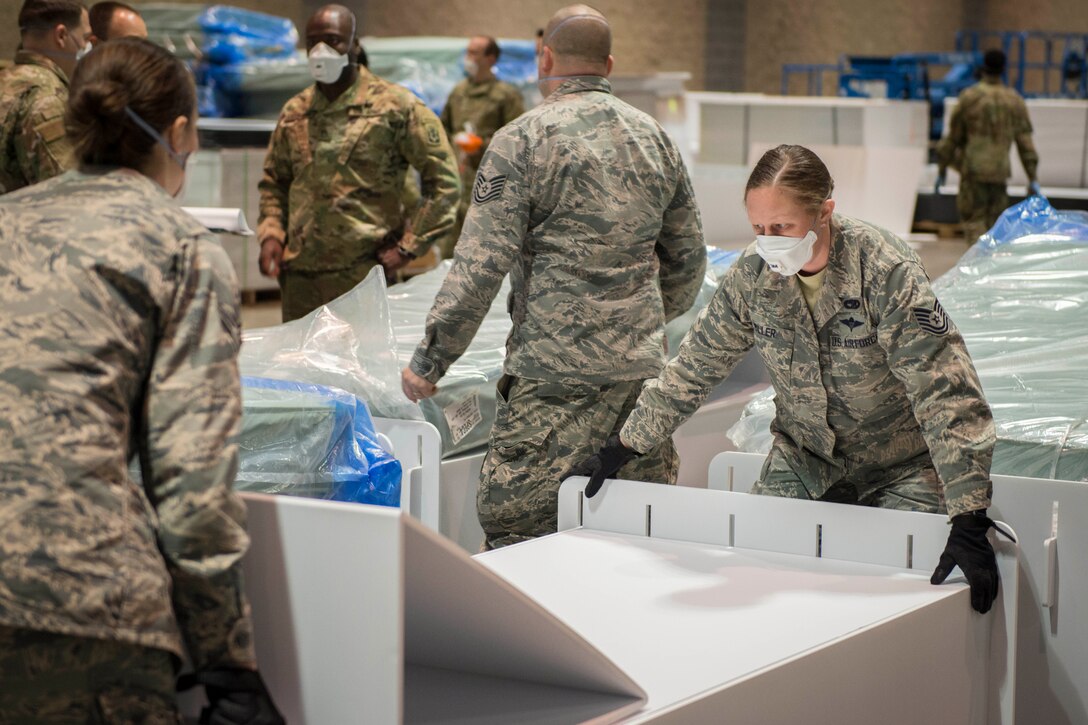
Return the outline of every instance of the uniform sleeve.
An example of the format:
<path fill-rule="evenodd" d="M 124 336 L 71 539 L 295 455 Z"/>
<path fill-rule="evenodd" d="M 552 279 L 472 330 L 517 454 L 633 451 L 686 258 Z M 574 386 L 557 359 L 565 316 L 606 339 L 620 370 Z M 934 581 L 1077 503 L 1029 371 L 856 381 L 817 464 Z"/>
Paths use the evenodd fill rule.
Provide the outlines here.
<path fill-rule="evenodd" d="M 282 114 L 272 134 L 264 163 L 262 180 L 258 183 L 259 197 L 259 212 L 257 241 L 259 245 L 263 239 L 273 238 L 286 245 L 286 231 L 288 223 L 288 198 L 293 176 L 289 144 Z"/>
<path fill-rule="evenodd" d="M 947 135 L 939 141 L 937 148 L 939 170 L 942 174 L 950 166 L 959 172 L 959 165 L 958 161 L 961 156 L 966 145 L 966 125 L 962 110 L 964 103 L 962 96 L 960 100 L 956 105 L 951 114 Z"/>
<path fill-rule="evenodd" d="M 241 560 L 248 546 L 244 505 L 231 488 L 239 464 L 236 440 L 240 425 L 241 397 L 237 358 L 240 342 L 238 291 L 229 260 L 217 243 L 201 240 L 190 245 L 180 260 L 180 281 L 170 308 L 165 311 L 146 393 L 140 455 L 146 492 L 157 513 L 159 546 L 173 581 L 173 606 L 193 664 L 199 670 L 215 666 L 256 667 L 251 624 L 242 584 Z"/>
<path fill-rule="evenodd" d="M 16 136 L 15 152 L 21 170 L 30 185 L 56 176 L 76 167 L 73 147 L 67 135 L 64 121 L 65 105 L 55 94 L 44 92 L 34 93 L 22 122 L 23 126 Z"/>
<path fill-rule="evenodd" d="M 413 356 L 410 367 L 416 374 L 436 383 L 468 347 L 497 293 L 504 278 L 518 258 L 528 227 L 530 209 L 528 143 L 519 129 L 507 127 L 496 135 L 482 160 L 472 200 L 455 253 L 453 265 L 426 319 L 424 337 Z"/>
<path fill-rule="evenodd" d="M 401 153 L 420 174 L 421 201 L 412 218 L 411 226 L 414 236 L 407 250 L 419 255 L 427 251 L 434 243 L 452 230 L 455 224 L 457 209 L 460 198 L 460 179 L 456 160 L 446 135 L 437 117 L 423 103 L 415 101 L 409 109 L 408 128 Z"/>
<path fill-rule="evenodd" d="M 440 116 L 440 121 L 448 137 L 452 138 L 455 132 L 452 127 L 452 107 L 451 100 L 454 92 L 451 92 L 450 97 L 448 97 Z"/>
<path fill-rule="evenodd" d="M 666 320 L 670 321 L 683 314 L 694 304 L 702 282 L 706 267 L 706 250 L 700 217 L 688 175 L 683 163 L 679 162 L 679 180 L 673 197 L 664 214 L 662 226 L 655 247 L 655 252 L 659 260 L 659 276 Z"/>
<path fill-rule="evenodd" d="M 882 311 L 877 330 L 879 343 L 886 353 L 891 372 L 904 386 L 943 486 L 949 517 L 989 506 L 991 491 L 989 473 L 996 436 L 991 412 L 962 337 L 937 300 L 921 267 L 906 261 L 891 271 L 875 304 Z"/>
<path fill-rule="evenodd" d="M 1018 104 L 1018 110 L 1016 115 L 1014 139 L 1016 144 L 1021 162 L 1030 181 L 1037 180 L 1037 169 L 1039 157 L 1034 145 L 1032 135 L 1033 130 L 1027 108 L 1022 98 L 1017 98 Z"/>
<path fill-rule="evenodd" d="M 726 274 L 708 306 L 702 311 L 681 343 L 677 356 L 665 366 L 658 378 L 648 381 L 644 386 L 637 403 L 619 435 L 625 444 L 644 454 L 666 439 L 701 406 L 710 391 L 728 375 L 753 345 L 753 330 L 745 299 L 747 286 L 739 260 Z"/>

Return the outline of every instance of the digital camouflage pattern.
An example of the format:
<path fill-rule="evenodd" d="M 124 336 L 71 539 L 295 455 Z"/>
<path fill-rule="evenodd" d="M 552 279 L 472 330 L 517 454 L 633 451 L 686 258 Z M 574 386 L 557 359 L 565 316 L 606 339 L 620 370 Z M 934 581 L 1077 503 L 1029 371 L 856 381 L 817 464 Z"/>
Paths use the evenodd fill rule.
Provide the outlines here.
<path fill-rule="evenodd" d="M 14 630 L 0 625 L 0 725 L 62 725 L 139 723 L 143 725 L 181 725 L 175 689 L 175 656 L 166 651 L 110 640 L 75 637 L 31 630 Z"/>
<path fill-rule="evenodd" d="M 320 273 L 355 269 L 363 272 L 356 283 L 376 264 L 375 253 L 388 243 L 400 240 L 408 222 L 403 201 L 407 173 L 410 165 L 420 173 L 423 195 L 410 220 L 412 235 L 405 243 L 406 250 L 420 255 L 453 227 L 459 195 L 458 171 L 451 147 L 435 114 L 407 90 L 382 80 L 360 66 L 357 82 L 331 102 L 313 85 L 287 101 L 270 141 L 260 185 L 259 241 L 272 237 L 285 244 L 284 267 L 288 272 Z"/>
<path fill-rule="evenodd" d="M 922 501 L 924 510 L 939 511 L 942 495 L 950 516 L 989 507 L 991 488 L 989 470 L 995 439 L 994 421 L 962 338 L 934 295 L 916 254 L 896 236 L 866 223 L 835 214 L 829 267 L 813 314 L 805 304 L 796 279 L 771 272 L 752 245 L 727 273 L 710 304 L 698 317 L 673 360 L 647 384 L 620 437 L 638 451 L 648 450 L 666 438 L 699 407 L 711 389 L 725 378 L 753 345 L 758 349 L 776 391 L 776 416 L 771 426 L 775 439 L 762 486 L 768 491 L 814 498 L 852 496 L 865 503 L 912 508 L 894 497 Z M 879 483 L 900 485 L 882 492 Z M 935 467 L 939 482 L 928 471 Z"/>
<path fill-rule="evenodd" d="M 599 449 L 610 436 L 618 432 L 638 398 L 642 381 L 629 381 L 612 385 L 576 385 L 517 379 L 504 376 L 498 386 L 496 418 L 477 493 L 477 508 L 488 548 L 496 548 L 556 532 L 558 490 L 566 472 Z M 619 471 L 617 478 L 675 484 L 680 460 L 670 437 L 644 455 L 635 458 Z"/>
<path fill-rule="evenodd" d="M 652 118 L 615 98 L 605 78 L 589 76 L 567 80 L 541 105 L 501 128 L 491 141 L 472 191 L 473 199 L 451 269 L 426 320 L 424 339 L 413 355 L 411 370 L 436 383 L 470 343 L 507 273 L 511 275 L 510 311 L 513 323 L 503 370 L 511 376 L 540 381 L 603 385 L 655 376 L 664 363 L 664 323 L 691 308 L 705 271 L 706 255 L 700 219 L 687 173 L 675 144 Z"/>
<path fill-rule="evenodd" d="M 66 74 L 57 64 L 43 55 L 25 50 L 16 52 L 15 65 L 0 72 L 0 195 L 55 176 L 75 166 L 72 146 L 66 134 L 64 119 L 69 93 L 69 82 Z"/>
<path fill-rule="evenodd" d="M 0 350 L 0 626 L 114 640 L 183 654 L 183 642 L 195 666 L 255 667 L 251 625 L 243 593 L 240 561 L 248 545 L 242 501 L 230 489 L 236 472 L 241 399 L 236 359 L 240 342 L 238 293 L 231 264 L 223 249 L 155 183 L 134 171 L 116 170 L 94 174 L 72 172 L 0 198 L 0 306 L 3 334 Z M 142 486 L 128 474 L 132 457 L 140 463 Z"/>
<path fill-rule="evenodd" d="M 967 240 L 972 242 L 991 227 L 1008 204 L 1004 183 L 1011 174 L 1009 155 L 1011 144 L 1015 143 L 1023 166 L 1030 182 L 1037 179 L 1038 156 L 1032 140 L 1032 127 L 1025 102 L 1016 91 L 1003 85 L 999 78 L 984 77 L 980 82 L 962 91 L 950 118 L 948 135 L 938 143 L 938 160 L 941 173 L 950 166 L 960 172 L 961 180 L 957 204 Z"/>
<path fill-rule="evenodd" d="M 440 118 L 449 138 L 466 129 L 466 124 L 470 124 L 483 143 L 479 152 L 466 154 L 456 149 L 463 192 L 458 209 L 457 222 L 453 231 L 443 239 L 443 257 L 450 258 L 472 198 L 468 192 L 472 187 L 484 153 L 497 130 L 524 113 L 524 104 L 520 91 L 512 85 L 493 78 L 481 82 L 465 79 L 458 83 L 451 92 Z"/>

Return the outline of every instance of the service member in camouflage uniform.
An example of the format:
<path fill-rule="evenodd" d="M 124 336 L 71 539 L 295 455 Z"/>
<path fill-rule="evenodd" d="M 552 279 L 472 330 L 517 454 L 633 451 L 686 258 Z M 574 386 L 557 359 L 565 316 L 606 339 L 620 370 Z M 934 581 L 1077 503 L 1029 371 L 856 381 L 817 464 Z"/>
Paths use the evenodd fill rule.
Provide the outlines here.
<path fill-rule="evenodd" d="M 712 388 L 727 376 L 754 345 L 762 358 L 776 392 L 773 446 L 753 493 L 950 514 L 955 538 L 977 526 L 989 553 L 978 579 L 971 560 L 958 561 L 972 584 L 973 602 L 987 609 L 996 593 L 996 563 L 985 537 L 991 490 L 989 471 L 995 439 L 994 422 L 962 337 L 937 301 L 917 255 L 900 238 L 864 222 L 834 213 L 833 184 L 825 166 L 810 150 L 797 146 L 782 146 L 765 153 L 750 177 L 744 199 L 757 240 L 729 270 L 708 307 L 697 318 L 675 357 L 656 380 L 649 381 L 617 439 L 574 471 L 600 479 L 614 474 L 611 462 L 652 450 L 698 409 Z"/>
<path fill-rule="evenodd" d="M 676 145 L 651 118 L 613 97 L 606 77 L 612 68 L 610 28 L 601 14 L 582 5 L 560 11 L 550 22 L 540 69 L 547 101 L 499 130 L 485 155 L 473 191 L 473 200 L 451 270 L 426 321 L 425 336 L 403 376 L 405 392 L 413 401 L 433 393 L 435 384 L 466 349 L 508 271 L 513 281 L 509 303 L 513 324 L 498 393 L 498 409 L 478 491 L 478 513 L 489 547 L 502 546 L 555 531 L 560 474 L 620 429 L 644 380 L 657 374 L 664 362 L 664 324 L 691 307 L 705 271 L 706 258 L 700 220 L 687 174 Z M 663 440 L 626 471 L 632 478 L 673 483 L 679 462 L 671 440 Z"/>
<path fill-rule="evenodd" d="M 1015 142 L 1033 194 L 1038 193 L 1037 176 L 1038 155 L 1032 141 L 1032 127 L 1025 103 L 1016 91 L 1003 85 L 1002 80 L 1006 59 L 1003 51 L 993 50 L 985 53 L 982 80 L 961 93 L 951 116 L 948 135 L 938 144 L 939 175 L 937 189 L 943 184 L 947 167 L 951 166 L 960 172 L 960 181 L 957 205 L 966 240 L 971 244 L 991 228 L 1009 204 L 1006 181 L 1010 175 L 1009 146 Z"/>
<path fill-rule="evenodd" d="M 186 651 L 202 682 L 210 683 L 211 712 L 247 710 L 253 723 L 282 723 L 257 676 L 251 623 L 242 585 L 241 560 L 248 546 L 242 502 L 232 491 L 241 408 L 237 355 L 240 342 L 238 293 L 230 261 L 217 243 L 169 197 L 182 189 L 185 158 L 197 147 L 195 86 L 185 65 L 147 40 L 125 39 L 103 45 L 81 62 L 73 77 L 68 128 L 82 168 L 0 198 L 0 311 L 0 531 L 0 723 L 179 722 L 174 688 L 176 669 Z M 132 458 L 140 463 L 142 486 L 128 474 Z"/>
<path fill-rule="evenodd" d="M 261 245 L 260 268 L 265 275 L 278 277 L 282 292 L 284 322 L 301 317 L 352 289 L 379 263 L 390 273 L 406 265 L 453 228 L 460 186 L 454 156 L 437 117 L 407 90 L 382 80 L 357 64 L 359 48 L 355 33 L 355 16 L 346 8 L 332 4 L 316 11 L 307 25 L 307 44 L 316 78 L 323 69 L 342 67 L 342 71 L 300 93 L 286 103 L 272 136 L 261 181 L 258 237 Z M 410 233 L 402 200 L 409 165 L 420 172 L 423 198 L 412 214 Z"/>
<path fill-rule="evenodd" d="M 19 15 L 22 48 L 16 53 L 14 66 L 0 73 L 0 195 L 52 177 L 75 166 L 71 145 L 65 133 L 64 116 L 69 90 L 69 78 L 76 64 L 78 52 L 86 47 L 91 31 L 86 8 L 75 0 L 26 0 Z"/>
<path fill-rule="evenodd" d="M 441 242 L 443 258 L 451 258 L 470 203 L 470 194 L 483 154 L 497 130 L 522 114 L 524 110 L 522 95 L 517 88 L 496 78 L 493 71 L 501 50 L 493 37 L 477 36 L 470 39 L 464 61 L 467 78 L 456 84 L 450 95 L 440 117 L 447 134 L 457 147 L 463 192 L 458 210 L 457 222 L 453 232 L 445 236 Z"/>

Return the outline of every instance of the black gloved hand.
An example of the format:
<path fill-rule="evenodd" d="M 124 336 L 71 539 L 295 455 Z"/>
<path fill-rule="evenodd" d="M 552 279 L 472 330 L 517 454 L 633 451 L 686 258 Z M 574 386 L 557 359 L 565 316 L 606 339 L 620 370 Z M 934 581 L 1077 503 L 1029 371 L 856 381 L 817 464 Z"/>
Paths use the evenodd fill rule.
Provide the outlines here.
<path fill-rule="evenodd" d="M 215 668 L 179 678 L 178 690 L 183 690 L 195 684 L 204 685 L 209 704 L 202 712 L 199 721 L 201 725 L 284 725 L 285 721 L 276 708 L 258 672 L 237 668 Z"/>
<path fill-rule="evenodd" d="M 988 612 L 998 593 L 999 578 L 995 553 L 986 535 L 990 528 L 997 528 L 994 522 L 981 510 L 953 517 L 951 530 L 945 549 L 931 578 L 931 583 L 937 585 L 944 582 L 953 568 L 958 565 L 970 584 L 972 608 L 981 613 Z"/>
<path fill-rule="evenodd" d="M 612 435 L 597 453 L 577 464 L 561 477 L 561 481 L 572 476 L 586 476 L 590 479 L 585 489 L 585 495 L 590 498 L 596 495 L 602 486 L 605 479 L 610 478 L 627 463 L 640 454 L 624 445 L 618 435 Z"/>

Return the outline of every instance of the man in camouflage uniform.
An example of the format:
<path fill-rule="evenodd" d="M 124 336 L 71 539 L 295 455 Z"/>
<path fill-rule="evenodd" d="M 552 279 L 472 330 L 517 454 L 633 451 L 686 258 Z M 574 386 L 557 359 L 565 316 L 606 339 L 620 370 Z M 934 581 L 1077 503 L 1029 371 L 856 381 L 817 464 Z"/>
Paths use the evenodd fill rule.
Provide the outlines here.
<path fill-rule="evenodd" d="M 524 112 L 522 96 L 517 88 L 496 78 L 493 71 L 500 54 L 499 46 L 493 37 L 477 36 L 470 39 L 465 56 L 465 72 L 468 77 L 456 85 L 450 95 L 440 117 L 447 134 L 458 148 L 462 187 L 466 192 L 462 196 L 454 232 L 446 236 L 441 243 L 443 258 L 451 258 L 469 206 L 470 196 L 467 192 L 472 186 L 484 152 L 497 130 Z"/>
<path fill-rule="evenodd" d="M 284 322 L 301 317 L 352 289 L 378 263 L 390 274 L 430 248 L 454 224 L 459 188 L 455 158 L 437 117 L 407 90 L 378 78 L 359 65 L 354 13 L 340 5 L 328 5 L 316 11 L 307 24 L 307 46 L 311 51 L 320 44 L 350 58 L 336 82 L 318 82 L 287 102 L 271 138 L 261 183 L 258 235 L 261 246 L 260 266 L 263 274 L 280 277 Z M 420 172 L 423 198 L 412 214 L 410 233 L 402 200 L 409 165 Z"/>
<path fill-rule="evenodd" d="M 1008 206 L 1006 181 L 1010 175 L 1009 146 L 1015 141 L 1032 193 L 1038 193 L 1037 176 L 1038 155 L 1032 141 L 1032 127 L 1024 101 L 1014 90 L 1003 85 L 1002 78 L 1006 62 L 1005 54 L 999 50 L 991 50 L 984 55 L 983 74 L 980 82 L 962 92 L 951 116 L 948 135 L 938 144 L 939 174 L 937 184 L 938 189 L 944 182 L 947 167 L 951 166 L 960 172 L 960 181 L 957 205 L 966 240 L 972 243 L 989 230 Z"/>
<path fill-rule="evenodd" d="M 16 53 L 14 66 L 0 73 L 0 195 L 52 177 L 74 166 L 73 152 L 65 131 L 64 116 L 69 90 L 69 78 L 75 67 L 78 52 L 86 47 L 91 31 L 86 7 L 76 0 L 26 0 L 20 12 L 21 49 Z"/>
<path fill-rule="evenodd" d="M 150 178 L 124 170 L 70 173 L 0 198 L 0 277 L 21 282 L 0 288 L 0 490 L 0 722 L 177 722 L 174 675 L 185 652 L 198 672 L 243 672 L 256 678 L 252 628 L 242 584 L 241 560 L 248 546 L 242 501 L 230 490 L 236 470 L 241 397 L 236 358 L 240 343 L 239 302 L 231 264 L 220 246 Z M 129 461 L 138 458 L 143 484 L 129 476 Z"/>
<path fill-rule="evenodd" d="M 700 221 L 687 173 L 675 144 L 651 118 L 613 97 L 606 77 L 612 68 L 610 28 L 602 14 L 584 5 L 561 9 L 550 21 L 539 69 L 546 102 L 497 131 L 484 158 L 473 189 L 473 200 L 451 270 L 426 321 L 425 336 L 403 376 L 405 392 L 413 401 L 433 394 L 436 383 L 468 346 L 507 272 L 513 287 L 509 302 L 513 324 L 498 390 L 498 409 L 478 491 L 478 513 L 489 547 L 503 546 L 556 531 L 559 477 L 572 463 L 590 453 L 622 425 L 645 379 L 654 376 L 664 363 L 664 324 L 688 309 L 695 300 L 707 262 Z M 628 469 L 628 476 L 645 480 L 674 483 L 679 460 L 670 440 L 663 440 Z"/>
<path fill-rule="evenodd" d="M 89 12 L 89 17 L 92 34 L 89 39 L 94 47 L 108 40 L 125 37 L 148 38 L 148 33 L 145 21 L 135 9 L 124 3 L 113 0 L 104 0 L 94 4 Z"/>

